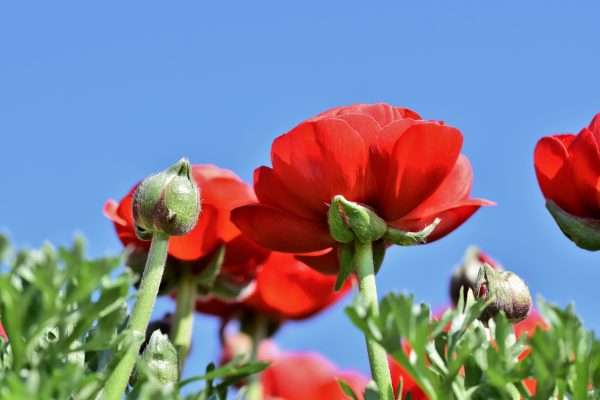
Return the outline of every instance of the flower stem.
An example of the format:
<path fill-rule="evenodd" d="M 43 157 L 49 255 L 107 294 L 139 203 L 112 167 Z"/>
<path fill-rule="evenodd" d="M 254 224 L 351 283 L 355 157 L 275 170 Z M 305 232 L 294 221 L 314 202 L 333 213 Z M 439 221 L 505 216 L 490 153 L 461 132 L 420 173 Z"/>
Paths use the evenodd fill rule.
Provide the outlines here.
<path fill-rule="evenodd" d="M 359 281 L 359 293 L 367 303 L 374 315 L 378 315 L 379 311 L 378 298 L 374 271 L 372 243 L 361 243 L 355 240 L 355 263 Z M 393 400 L 393 392 L 387 358 L 385 350 L 375 341 L 365 335 L 367 349 L 372 376 L 379 390 L 381 400 Z"/>
<path fill-rule="evenodd" d="M 252 344 L 250 357 L 250 361 L 253 362 L 258 361 L 260 345 L 263 340 L 267 337 L 267 330 L 268 320 L 263 316 L 257 313 L 252 329 Z M 263 390 L 259 372 L 259 374 L 251 375 L 245 399 L 248 400 L 263 400 Z"/>
<path fill-rule="evenodd" d="M 168 240 L 169 236 L 163 233 L 154 233 L 152 237 L 152 241 L 141 282 L 137 295 L 137 297 L 127 329 L 130 330 L 134 337 L 144 337 L 154 306 L 163 274 L 167 255 Z M 106 383 L 104 397 L 107 400 L 118 400 L 122 398 L 128 383 L 136 362 L 142 341 L 134 341 L 109 377 Z"/>
<path fill-rule="evenodd" d="M 180 282 L 177 292 L 176 299 L 176 307 L 174 325 L 171 339 L 178 352 L 179 364 L 179 372 L 182 373 L 184 364 L 189 352 L 191 344 L 193 327 L 193 311 L 196 298 L 196 280 L 190 275 L 184 275 Z"/>

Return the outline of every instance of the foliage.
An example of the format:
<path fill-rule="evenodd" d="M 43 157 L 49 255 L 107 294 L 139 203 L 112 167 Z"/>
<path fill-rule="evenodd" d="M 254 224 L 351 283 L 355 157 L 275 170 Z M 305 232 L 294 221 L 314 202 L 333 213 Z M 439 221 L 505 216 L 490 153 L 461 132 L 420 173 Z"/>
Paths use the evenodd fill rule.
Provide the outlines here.
<path fill-rule="evenodd" d="M 37 250 L 12 250 L 6 237 L 0 235 L 0 316 L 9 341 L 0 340 L 0 399 L 67 399 L 80 400 L 101 398 L 101 390 L 109 372 L 115 368 L 126 349 L 135 341 L 145 340 L 124 329 L 128 316 L 127 302 L 133 282 L 133 275 L 128 269 L 118 275 L 120 257 L 106 257 L 90 260 L 85 255 L 83 239 L 77 239 L 72 247 L 56 249 L 48 244 Z M 220 368 L 210 366 L 205 375 L 183 381 L 175 385 L 163 385 L 163 377 L 154 370 L 147 357 L 139 357 L 137 370 L 128 398 L 153 399 L 224 399 L 229 386 L 266 367 L 265 363 L 238 364 L 237 360 Z M 191 381 L 206 381 L 205 387 L 195 393 L 182 396 L 181 389 Z M 167 353 L 172 348 L 169 343 L 163 347 Z"/>
<path fill-rule="evenodd" d="M 549 323 L 549 329 L 537 329 L 532 336 L 523 335 L 516 339 L 512 326 L 504 314 L 499 314 L 485 324 L 477 319 L 487 304 L 475 300 L 469 291 L 466 302 L 462 300 L 456 309 L 446 311 L 439 319 L 432 319 L 428 305 L 415 303 L 413 296 L 389 294 L 382 300 L 380 314 L 375 317 L 359 298 L 346 312 L 358 328 L 381 345 L 398 362 L 432 400 L 441 399 L 592 399 L 599 398 L 597 392 L 600 387 L 600 343 L 592 332 L 586 331 L 571 306 L 561 309 L 542 300 L 539 303 L 542 314 Z M 537 383 L 536 395 L 530 394 L 524 383 L 524 379 L 534 379 Z"/>

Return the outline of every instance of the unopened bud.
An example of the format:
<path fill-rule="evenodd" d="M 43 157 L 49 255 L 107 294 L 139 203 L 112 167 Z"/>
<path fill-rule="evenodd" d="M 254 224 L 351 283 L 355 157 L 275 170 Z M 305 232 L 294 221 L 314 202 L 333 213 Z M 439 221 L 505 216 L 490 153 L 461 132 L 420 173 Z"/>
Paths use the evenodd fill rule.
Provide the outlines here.
<path fill-rule="evenodd" d="M 149 240 L 156 231 L 170 235 L 183 235 L 191 231 L 197 223 L 200 211 L 200 198 L 198 188 L 191 175 L 191 167 L 187 159 L 182 159 L 163 172 L 145 178 L 135 190 L 133 202 L 133 214 L 136 226 L 136 235 L 143 240 Z"/>
<path fill-rule="evenodd" d="M 343 243 L 349 243 L 355 239 L 362 243 L 366 243 L 373 242 L 382 238 L 386 231 L 388 224 L 372 210 L 366 206 L 347 200 L 341 195 L 336 195 L 332 200 L 328 213 L 328 223 L 331 236 L 337 241 Z"/>
<path fill-rule="evenodd" d="M 478 248 L 475 246 L 470 246 L 466 252 L 462 264 L 455 269 L 451 277 L 449 290 L 452 303 L 456 306 L 459 300 L 461 287 L 463 288 L 463 296 L 465 301 L 466 301 L 468 290 L 470 290 L 475 294 L 480 269 L 485 262 L 494 269 L 497 270 L 502 270 L 503 268 Z"/>
<path fill-rule="evenodd" d="M 176 349 L 171 343 L 167 335 L 163 334 L 157 329 L 153 333 L 142 355 L 142 359 L 147 369 L 152 375 L 156 379 L 162 384 L 166 385 L 171 384 L 177 384 L 179 374 L 178 367 L 178 358 Z"/>
<path fill-rule="evenodd" d="M 564 234 L 579 247 L 587 250 L 594 251 L 600 250 L 600 220 L 578 217 L 569 213 L 561 208 L 550 199 L 546 204 L 547 208 Z"/>
<path fill-rule="evenodd" d="M 511 322 L 517 322 L 526 318 L 531 308 L 532 301 L 529 289 L 522 279 L 512 272 L 494 270 L 489 264 L 483 264 L 479 272 L 475 294 L 476 297 L 490 303 L 480 317 L 481 320 L 486 321 L 493 317 L 502 310 Z"/>

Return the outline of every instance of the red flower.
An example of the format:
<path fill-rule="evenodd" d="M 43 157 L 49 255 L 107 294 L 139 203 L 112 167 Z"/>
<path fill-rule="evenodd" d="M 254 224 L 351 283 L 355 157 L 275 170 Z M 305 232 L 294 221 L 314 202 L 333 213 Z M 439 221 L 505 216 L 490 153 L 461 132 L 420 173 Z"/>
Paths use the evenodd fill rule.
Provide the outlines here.
<path fill-rule="evenodd" d="M 6 341 L 7 339 L 8 341 L 8 337 L 2 324 L 1 322 L 0 325 L 0 338 L 1 338 Z"/>
<path fill-rule="evenodd" d="M 348 280 L 342 289 L 334 292 L 335 277 L 323 274 L 308 267 L 289 254 L 273 252 L 262 266 L 258 269 L 254 288 L 249 297 L 238 303 L 226 303 L 213 298 L 197 300 L 197 311 L 227 316 L 241 310 L 250 310 L 267 315 L 276 320 L 284 320 L 291 319 L 296 320 L 308 318 L 321 311 L 348 293 L 352 286 L 353 280 Z"/>
<path fill-rule="evenodd" d="M 201 193 L 202 211 L 197 224 L 191 232 L 185 235 L 170 237 L 168 252 L 170 256 L 182 261 L 192 261 L 195 267 L 202 268 L 219 246 L 225 243 L 226 249 L 222 272 L 231 281 L 237 283 L 249 282 L 254 278 L 256 269 L 268 255 L 268 251 L 261 248 L 243 236 L 230 219 L 231 210 L 236 207 L 257 201 L 251 188 L 230 171 L 211 165 L 193 165 L 192 173 Z M 118 203 L 111 199 L 105 203 L 104 213 L 113 222 L 120 240 L 124 245 L 147 249 L 150 242 L 139 240 L 135 235 L 132 211 L 132 199 L 136 186 Z"/>
<path fill-rule="evenodd" d="M 322 251 L 337 246 L 328 231 L 327 216 L 328 205 L 335 195 L 343 195 L 346 199 L 369 206 L 390 225 L 401 230 L 419 230 L 430 224 L 437 216 L 443 220 L 427 240 L 435 240 L 449 233 L 465 221 L 482 205 L 491 205 L 488 201 L 470 198 L 472 171 L 468 159 L 460 153 L 462 138 L 461 131 L 438 122 L 424 120 L 412 111 L 383 104 L 373 104 L 335 108 L 306 121 L 273 141 L 271 152 L 272 168 L 263 166 L 255 171 L 254 186 L 259 202 L 233 210 L 232 218 L 238 227 L 261 245 L 276 251 L 299 253 Z"/>
<path fill-rule="evenodd" d="M 596 184 L 600 176 L 600 155 L 599 151 L 600 135 L 600 112 L 594 118 L 588 127 L 582 129 L 577 135 L 571 134 L 564 134 L 545 137 L 539 140 L 536 146 L 534 158 L 536 172 L 539 184 L 545 198 L 554 201 L 562 210 L 579 217 L 600 219 L 600 187 Z"/>
<path fill-rule="evenodd" d="M 539 140 L 535 148 L 534 161 L 537 178 L 548 209 L 565 235 L 582 248 L 589 250 L 600 250 L 600 187 L 597 183 L 600 177 L 600 112 L 594 118 L 588 127 L 582 129 L 577 135 L 569 134 L 563 134 L 545 137 Z"/>
<path fill-rule="evenodd" d="M 357 373 L 340 371 L 330 362 L 318 354 L 314 353 L 288 353 L 277 356 L 270 367 L 263 372 L 261 378 L 265 398 L 271 400 L 344 400 L 348 399 L 339 386 L 338 380 L 341 379 L 348 383 L 359 398 L 363 399 L 362 393 L 369 380 Z"/>

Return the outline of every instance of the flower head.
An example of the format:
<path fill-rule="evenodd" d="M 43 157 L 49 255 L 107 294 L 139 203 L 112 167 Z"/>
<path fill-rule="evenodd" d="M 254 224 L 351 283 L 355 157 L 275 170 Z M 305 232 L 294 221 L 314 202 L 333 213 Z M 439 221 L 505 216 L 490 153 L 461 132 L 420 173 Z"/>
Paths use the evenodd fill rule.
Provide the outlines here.
<path fill-rule="evenodd" d="M 348 240 L 363 233 L 354 226 L 347 225 L 335 215 L 328 215 L 331 203 L 342 198 L 350 204 L 363 205 L 365 211 L 374 213 L 391 228 L 407 231 L 420 231 L 440 218 L 441 222 L 428 237 L 427 242 L 439 239 L 459 226 L 482 206 L 492 204 L 488 201 L 470 198 L 472 171 L 468 159 L 460 153 L 463 137 L 457 129 L 436 121 L 423 120 L 413 111 L 384 104 L 373 104 L 335 108 L 306 121 L 274 140 L 271 151 L 272 167 L 260 167 L 254 173 L 254 185 L 259 203 L 237 208 L 233 213 L 233 220 L 240 229 L 260 244 L 275 251 L 298 253 L 320 252 L 315 256 L 321 256 L 337 246 L 338 241 Z M 366 232 L 368 237 L 378 238 L 378 225 L 373 225 Z M 328 221 L 335 223 L 332 237 Z M 346 209 L 342 208 L 345 217 L 349 217 Z"/>
<path fill-rule="evenodd" d="M 597 183 L 600 177 L 600 114 L 597 114 L 588 127 L 583 128 L 577 135 L 571 134 L 562 134 L 545 137 L 539 140 L 535 148 L 534 161 L 537 178 L 548 209 L 565 235 L 580 247 L 589 250 L 600 250 L 600 187 Z"/>
<path fill-rule="evenodd" d="M 213 297 L 201 298 L 197 301 L 196 306 L 197 311 L 225 317 L 229 317 L 236 313 L 247 311 L 262 314 L 276 321 L 306 319 L 322 311 L 348 293 L 354 281 L 349 279 L 339 292 L 334 290 L 336 276 L 323 274 L 310 268 L 290 254 L 273 252 L 265 262 L 258 269 L 254 283 L 247 297 L 237 302 L 223 302 Z"/>
<path fill-rule="evenodd" d="M 230 171 L 211 165 L 192 165 L 191 175 L 196 186 L 201 194 L 202 212 L 191 231 L 181 236 L 175 236 L 170 239 L 168 249 L 169 255 L 167 275 L 174 270 L 191 269 L 197 272 L 204 270 L 221 246 L 225 246 L 225 256 L 219 277 L 233 285 L 246 285 L 254 279 L 257 267 L 265 260 L 269 252 L 243 236 L 230 219 L 231 210 L 238 206 L 254 202 L 256 198 L 251 188 Z M 144 250 L 148 249 L 149 243 L 139 239 L 136 235 L 133 213 L 134 194 L 139 185 L 135 185 L 119 203 L 111 199 L 105 203 L 104 213 L 114 224 L 118 237 L 124 245 L 138 250 L 137 254 L 143 259 L 137 261 L 144 264 Z"/>

